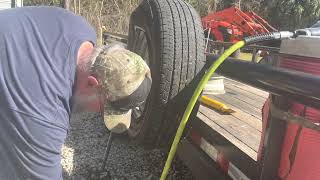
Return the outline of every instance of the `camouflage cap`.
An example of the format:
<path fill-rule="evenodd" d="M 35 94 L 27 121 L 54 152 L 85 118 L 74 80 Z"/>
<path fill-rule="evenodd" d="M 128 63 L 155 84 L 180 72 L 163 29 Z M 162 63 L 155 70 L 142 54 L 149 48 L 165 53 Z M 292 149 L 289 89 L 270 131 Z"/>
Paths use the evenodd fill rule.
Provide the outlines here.
<path fill-rule="evenodd" d="M 142 58 L 138 55 L 118 45 L 113 45 L 100 48 L 95 59 L 95 60 L 91 66 L 91 73 L 97 77 L 102 86 L 107 98 L 104 109 L 104 122 L 108 129 L 117 133 L 121 133 L 129 128 L 131 120 L 131 109 L 140 105 L 144 101 L 145 101 L 149 93 L 151 86 L 151 77 L 149 68 Z"/>

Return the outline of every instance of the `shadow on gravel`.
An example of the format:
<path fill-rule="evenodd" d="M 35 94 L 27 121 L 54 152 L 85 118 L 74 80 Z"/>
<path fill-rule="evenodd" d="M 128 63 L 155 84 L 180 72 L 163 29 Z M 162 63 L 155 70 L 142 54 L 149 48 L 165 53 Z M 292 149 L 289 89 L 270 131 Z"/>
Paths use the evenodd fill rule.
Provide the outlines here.
<path fill-rule="evenodd" d="M 109 134 L 101 118 L 98 114 L 82 114 L 74 115 L 70 122 L 71 127 L 69 133 L 62 151 L 62 156 L 63 176 L 65 180 L 72 180 L 97 179 L 95 178 L 89 178 L 89 174 L 101 167 L 103 157 Z M 126 136 L 121 136 L 114 139 L 112 145 L 104 174 L 106 175 L 104 179 L 108 180 L 113 179 L 122 180 L 159 179 L 166 157 L 163 149 L 146 149 L 130 142 Z M 169 179 L 193 179 L 189 170 L 179 161 L 175 161 Z"/>

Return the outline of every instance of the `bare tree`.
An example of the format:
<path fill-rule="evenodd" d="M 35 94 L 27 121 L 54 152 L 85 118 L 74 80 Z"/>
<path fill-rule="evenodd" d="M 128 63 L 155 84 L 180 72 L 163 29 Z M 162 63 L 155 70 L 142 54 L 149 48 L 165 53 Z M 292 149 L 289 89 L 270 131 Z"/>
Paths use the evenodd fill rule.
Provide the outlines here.
<path fill-rule="evenodd" d="M 63 8 L 69 10 L 70 8 L 70 4 L 69 0 L 61 0 L 61 4 Z"/>
<path fill-rule="evenodd" d="M 97 43 L 98 45 L 102 45 L 103 43 L 103 30 L 102 25 L 103 27 L 102 18 L 102 12 L 104 4 L 104 0 L 102 0 L 100 3 L 100 8 L 98 16 L 97 36 Z"/>
<path fill-rule="evenodd" d="M 74 13 L 77 13 L 77 7 L 76 0 L 73 0 L 73 7 Z"/>
<path fill-rule="evenodd" d="M 78 14 L 81 15 L 81 0 L 78 0 Z"/>

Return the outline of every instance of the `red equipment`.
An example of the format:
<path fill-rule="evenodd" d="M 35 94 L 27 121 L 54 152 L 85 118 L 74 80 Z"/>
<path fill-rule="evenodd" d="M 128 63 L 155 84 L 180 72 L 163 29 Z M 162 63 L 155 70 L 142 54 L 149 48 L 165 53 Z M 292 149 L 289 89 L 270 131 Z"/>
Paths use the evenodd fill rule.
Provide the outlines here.
<path fill-rule="evenodd" d="M 239 9 L 235 7 L 231 7 L 214 13 L 211 13 L 206 16 L 202 18 L 202 24 L 206 33 L 209 36 L 206 38 L 210 38 L 213 40 L 227 42 L 236 42 L 244 38 L 244 37 L 258 34 L 272 32 L 277 30 L 273 27 L 266 21 L 255 13 L 251 11 L 247 12 L 244 12 Z"/>

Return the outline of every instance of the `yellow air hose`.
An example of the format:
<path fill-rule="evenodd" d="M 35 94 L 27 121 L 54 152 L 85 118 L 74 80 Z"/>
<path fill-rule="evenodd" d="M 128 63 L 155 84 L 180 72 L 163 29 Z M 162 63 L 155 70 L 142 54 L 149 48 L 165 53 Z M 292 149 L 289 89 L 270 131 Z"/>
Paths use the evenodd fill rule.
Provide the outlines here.
<path fill-rule="evenodd" d="M 191 99 L 188 104 L 181 121 L 177 131 L 173 142 L 164 167 L 160 180 L 165 180 L 167 176 L 171 166 L 173 158 L 174 158 L 177 148 L 178 144 L 180 140 L 193 108 L 206 84 L 215 71 L 224 61 L 227 58 L 234 52 L 242 47 L 246 44 L 245 41 L 239 41 L 233 45 L 228 49 L 213 63 L 205 74 L 202 78 L 195 91 Z"/>

